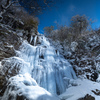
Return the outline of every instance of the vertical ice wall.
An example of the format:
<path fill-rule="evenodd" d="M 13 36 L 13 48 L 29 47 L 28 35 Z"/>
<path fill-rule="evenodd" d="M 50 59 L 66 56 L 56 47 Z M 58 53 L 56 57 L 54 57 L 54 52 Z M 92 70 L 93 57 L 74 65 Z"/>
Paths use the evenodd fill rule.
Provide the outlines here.
<path fill-rule="evenodd" d="M 41 35 L 42 36 L 35 37 L 34 42 L 34 46 L 33 46 L 29 44 L 28 44 L 25 40 L 21 46 L 19 51 L 17 51 L 18 57 L 23 60 L 24 63 L 26 63 L 26 66 L 21 67 L 22 69 L 20 71 L 21 74 L 29 73 L 33 79 L 35 79 L 39 86 L 43 87 L 44 88 L 50 92 L 56 94 L 60 94 L 65 91 L 65 90 L 67 87 L 69 83 L 70 78 L 71 79 L 75 79 L 76 77 L 75 72 L 74 72 L 72 67 L 68 61 L 60 56 L 58 51 L 56 51 L 56 49 L 51 46 L 49 42 L 45 37 Z M 37 44 L 36 46 L 37 38 L 40 42 L 40 44 Z M 63 79 L 66 78 L 66 80 Z"/>

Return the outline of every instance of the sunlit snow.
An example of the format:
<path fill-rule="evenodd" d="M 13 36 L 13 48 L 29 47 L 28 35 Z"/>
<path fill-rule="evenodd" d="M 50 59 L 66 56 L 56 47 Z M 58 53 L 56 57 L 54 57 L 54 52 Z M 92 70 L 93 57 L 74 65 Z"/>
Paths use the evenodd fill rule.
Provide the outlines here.
<path fill-rule="evenodd" d="M 93 89 L 95 92 L 96 89 L 100 90 L 100 83 L 89 81 L 91 80 L 84 79 L 82 80 L 80 79 L 75 80 L 77 81 L 73 80 L 79 85 L 71 87 L 65 90 L 67 91 L 59 96 L 61 98 L 59 99 L 70 100 L 78 100 L 78 99 L 83 97 L 87 94 L 91 95 L 91 96 L 95 97 L 95 100 L 100 100 L 100 96 L 94 94 L 92 91 Z"/>

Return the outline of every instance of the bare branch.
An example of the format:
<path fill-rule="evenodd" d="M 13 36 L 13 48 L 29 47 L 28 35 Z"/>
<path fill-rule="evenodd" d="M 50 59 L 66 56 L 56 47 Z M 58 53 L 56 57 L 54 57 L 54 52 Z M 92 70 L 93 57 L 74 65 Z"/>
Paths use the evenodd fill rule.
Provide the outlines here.
<path fill-rule="evenodd" d="M 13 2 L 9 0 L 7 0 L 7 2 L 5 6 L 3 5 L 2 4 L 2 9 L 4 9 L 0 12 L 0 16 L 1 16 L 5 13 L 6 13 L 7 9 L 8 9 L 14 4 L 19 2 L 17 1 L 13 1 Z M 2 18 L 3 17 L 1 17 L 1 18 Z"/>
<path fill-rule="evenodd" d="M 18 1 L 14 1 L 10 3 L 6 6 L 2 8 L 6 9 L 4 10 L 6 10 L 12 6 L 13 4 L 18 3 Z"/>

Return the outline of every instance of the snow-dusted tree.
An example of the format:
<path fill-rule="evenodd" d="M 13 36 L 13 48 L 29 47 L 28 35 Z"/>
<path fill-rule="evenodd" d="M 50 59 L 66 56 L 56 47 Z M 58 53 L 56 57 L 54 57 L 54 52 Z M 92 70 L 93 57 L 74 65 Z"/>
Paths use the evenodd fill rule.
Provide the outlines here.
<path fill-rule="evenodd" d="M 3 19 L 3 15 L 9 12 L 11 13 L 11 7 L 16 6 L 14 5 L 18 4 L 18 1 L 17 0 L 11 1 L 13 0 L 1 0 L 0 3 L 0 21 L 4 20 Z"/>
<path fill-rule="evenodd" d="M 9 25 L 9 26 L 14 28 L 14 29 L 18 27 L 19 28 L 27 28 L 28 27 L 29 29 L 30 25 L 32 28 L 35 24 L 37 27 L 38 24 L 36 23 L 38 23 L 34 16 L 29 15 L 19 3 L 21 3 L 17 0 L 1 0 L 0 3 L 0 22 L 3 24 Z"/>
<path fill-rule="evenodd" d="M 8 29 L 9 30 L 13 31 L 11 30 L 16 31 L 17 29 L 19 30 L 23 30 L 23 35 L 24 33 L 26 37 L 30 37 L 29 36 L 31 37 L 32 34 L 30 34 L 34 32 L 35 35 L 37 32 L 38 21 L 36 17 L 35 19 L 35 17 L 31 15 L 27 12 L 25 10 L 19 3 L 19 1 L 15 0 L 1 0 L 0 3 L 0 32 L 3 32 L 5 29 L 7 33 Z"/>
<path fill-rule="evenodd" d="M 35 17 L 32 18 L 31 14 L 34 15 L 43 9 L 47 6 L 49 6 L 49 4 L 54 0 L 27 0 L 29 1 L 25 0 L 0 0 L 0 23 L 7 24 L 5 25 L 9 25 L 14 28 L 21 26 L 19 27 L 24 27 L 26 30 L 28 26 L 28 30 L 29 29 L 31 25 L 31 29 L 35 24 L 35 28 L 38 24 L 36 23 L 38 23 L 36 19 L 33 18 Z M 28 11 L 30 12 L 25 12 Z"/>
<path fill-rule="evenodd" d="M 75 15 L 77 16 L 73 16 L 71 20 L 71 24 L 70 25 L 74 31 L 74 33 L 80 34 L 87 29 L 87 28 L 89 24 L 89 22 L 86 16 L 85 15 L 81 16 L 79 15 Z"/>
<path fill-rule="evenodd" d="M 23 7 L 28 11 L 32 13 L 30 14 L 35 14 L 41 12 L 39 11 L 45 9 L 46 6 L 50 7 L 49 6 L 51 3 L 52 5 L 53 0 L 27 0 L 29 1 L 25 0 L 0 0 L 0 18 L 2 18 L 2 16 L 5 12 L 6 14 L 6 12 L 10 7 L 15 6 L 19 7 L 19 4 Z"/>

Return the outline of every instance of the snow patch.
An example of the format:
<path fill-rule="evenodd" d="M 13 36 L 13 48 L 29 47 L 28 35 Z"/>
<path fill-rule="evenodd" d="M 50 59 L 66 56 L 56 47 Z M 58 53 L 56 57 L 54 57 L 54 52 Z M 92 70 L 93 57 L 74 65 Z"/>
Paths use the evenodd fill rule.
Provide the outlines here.
<path fill-rule="evenodd" d="M 67 91 L 59 96 L 61 99 L 70 100 L 76 100 L 83 97 L 87 94 L 89 94 L 93 96 L 94 98 L 95 96 L 95 100 L 100 100 L 100 96 L 95 95 L 92 91 L 92 90 L 96 90 L 96 89 L 100 90 L 100 83 L 89 81 L 91 80 L 82 79 L 84 80 L 76 79 L 78 80 L 73 80 L 77 82 L 75 83 L 78 83 L 78 86 L 69 87 L 69 88 L 65 90 Z"/>

